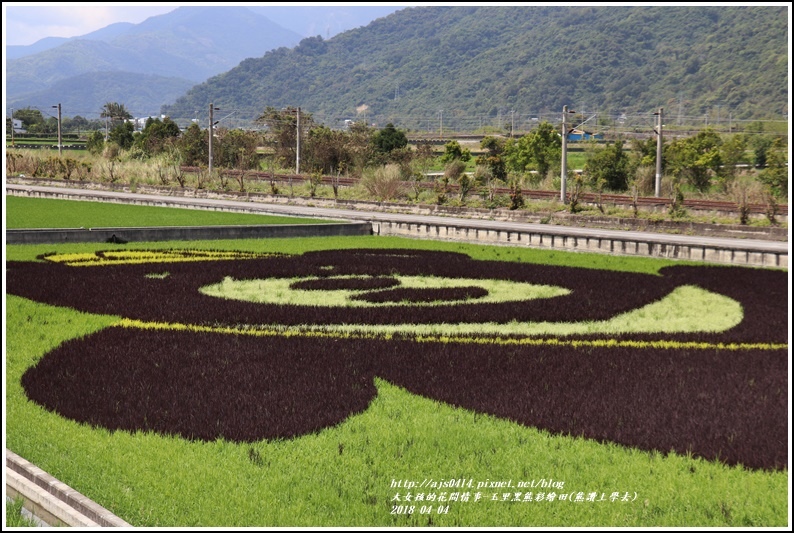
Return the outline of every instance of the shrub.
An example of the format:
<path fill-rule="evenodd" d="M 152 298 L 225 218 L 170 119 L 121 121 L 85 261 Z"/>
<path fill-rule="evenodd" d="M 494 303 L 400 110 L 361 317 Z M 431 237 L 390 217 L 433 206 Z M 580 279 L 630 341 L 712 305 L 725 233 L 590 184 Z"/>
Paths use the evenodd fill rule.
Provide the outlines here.
<path fill-rule="evenodd" d="M 736 203 L 740 224 L 745 225 L 749 222 L 749 205 L 763 200 L 763 193 L 761 184 L 747 175 L 737 177 L 727 184 L 728 193 L 732 200 Z"/>
<path fill-rule="evenodd" d="M 99 131 L 94 131 L 89 135 L 87 140 L 86 147 L 91 154 L 97 155 L 103 152 L 105 142 L 103 134 Z"/>
<path fill-rule="evenodd" d="M 113 142 L 109 142 L 104 145 L 102 155 L 104 158 L 109 160 L 118 158 L 121 152 L 121 149 L 119 145 Z"/>
<path fill-rule="evenodd" d="M 6 166 L 8 175 L 16 174 L 17 162 L 21 160 L 22 156 L 19 152 L 7 151 L 6 156 Z"/>
<path fill-rule="evenodd" d="M 367 192 L 379 201 L 384 201 L 398 198 L 405 193 L 402 178 L 400 166 L 395 164 L 390 164 L 385 166 L 372 169 L 370 168 L 365 170 L 360 182 Z"/>

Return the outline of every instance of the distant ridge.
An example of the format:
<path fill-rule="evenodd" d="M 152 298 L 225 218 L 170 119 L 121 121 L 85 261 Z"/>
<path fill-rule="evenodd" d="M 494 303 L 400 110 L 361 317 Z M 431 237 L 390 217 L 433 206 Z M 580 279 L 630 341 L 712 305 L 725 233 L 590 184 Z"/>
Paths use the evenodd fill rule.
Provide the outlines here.
<path fill-rule="evenodd" d="M 16 107 L 40 105 L 40 98 L 60 82 L 59 91 L 71 86 L 75 92 L 60 93 L 57 100 L 73 102 L 81 110 L 93 110 L 96 117 L 107 100 L 125 102 L 131 111 L 156 110 L 174 98 L 174 78 L 180 79 L 179 86 L 188 87 L 233 67 L 247 57 L 260 57 L 270 49 L 297 44 L 301 36 L 246 8 L 245 7 L 180 7 L 169 13 L 148 18 L 139 24 L 117 23 L 78 38 L 68 39 L 43 39 L 27 48 L 42 48 L 41 52 L 6 61 L 6 90 L 7 104 Z M 114 76 L 127 76 L 123 73 L 136 73 L 147 76 L 147 81 L 156 85 L 144 87 L 134 84 L 126 91 L 108 91 L 105 95 L 97 94 L 97 87 L 80 86 L 80 80 L 108 87 L 123 86 L 121 78 L 114 80 Z M 140 108 L 132 106 L 131 101 L 140 102 Z M 88 98 L 88 94 L 96 94 L 96 99 Z M 158 88 L 161 81 L 166 85 Z"/>

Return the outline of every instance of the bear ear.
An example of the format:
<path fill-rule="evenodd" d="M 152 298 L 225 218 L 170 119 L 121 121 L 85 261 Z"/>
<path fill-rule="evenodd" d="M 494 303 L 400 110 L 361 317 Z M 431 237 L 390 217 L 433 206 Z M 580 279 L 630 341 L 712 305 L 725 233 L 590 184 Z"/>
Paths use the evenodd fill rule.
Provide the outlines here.
<path fill-rule="evenodd" d="M 375 369 L 368 360 L 374 346 L 359 339 L 340 343 L 338 339 L 331 339 L 273 335 L 265 339 L 255 335 L 113 326 L 93 334 L 66 342 L 44 356 L 23 374 L 21 383 L 29 399 L 67 418 L 113 431 L 150 431 L 163 435 L 175 435 L 190 440 L 213 441 L 220 438 L 235 442 L 253 442 L 265 439 L 285 439 L 309 434 L 338 424 L 355 414 L 365 411 L 377 394 L 375 386 Z"/>

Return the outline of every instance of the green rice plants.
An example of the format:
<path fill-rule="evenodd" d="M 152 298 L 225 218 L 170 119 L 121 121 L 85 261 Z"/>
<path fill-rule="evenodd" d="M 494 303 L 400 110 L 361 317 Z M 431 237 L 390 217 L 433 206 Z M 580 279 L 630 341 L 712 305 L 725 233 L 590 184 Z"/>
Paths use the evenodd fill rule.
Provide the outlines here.
<path fill-rule="evenodd" d="M 218 225 L 293 224 L 316 224 L 327 222 L 322 220 L 296 217 L 263 215 L 243 213 L 227 213 L 201 210 L 147 206 L 126 205 L 70 200 L 33 198 L 10 196 L 6 198 L 7 210 L 6 224 L 8 228 L 60 228 L 123 227 L 179 226 Z"/>

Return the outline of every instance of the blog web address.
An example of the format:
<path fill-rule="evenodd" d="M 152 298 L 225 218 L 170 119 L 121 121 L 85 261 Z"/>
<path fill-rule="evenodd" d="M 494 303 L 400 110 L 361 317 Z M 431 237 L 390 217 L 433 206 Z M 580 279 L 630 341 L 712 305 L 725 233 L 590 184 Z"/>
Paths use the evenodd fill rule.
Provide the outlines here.
<path fill-rule="evenodd" d="M 568 490 L 565 481 L 549 477 L 524 480 L 502 479 L 498 480 L 466 478 L 456 478 L 392 479 L 390 485 L 392 490 L 391 503 L 391 514 L 399 515 L 422 514 L 448 514 L 451 503 L 511 502 L 536 503 L 569 502 L 574 504 L 619 503 L 627 503 L 635 501 L 638 496 L 636 492 L 621 490 L 598 491 Z"/>

